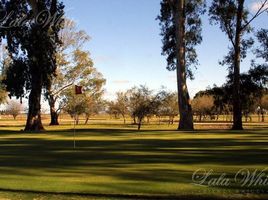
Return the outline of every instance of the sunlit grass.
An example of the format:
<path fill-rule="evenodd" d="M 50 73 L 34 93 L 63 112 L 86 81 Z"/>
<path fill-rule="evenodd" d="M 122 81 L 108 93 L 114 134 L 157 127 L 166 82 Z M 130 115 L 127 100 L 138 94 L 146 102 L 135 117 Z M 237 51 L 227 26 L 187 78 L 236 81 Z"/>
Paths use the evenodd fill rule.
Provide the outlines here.
<path fill-rule="evenodd" d="M 260 126 L 248 123 L 246 131 L 209 130 L 204 126 L 199 130 L 192 132 L 181 132 L 175 131 L 177 124 L 170 126 L 153 124 L 145 125 L 142 131 L 138 132 L 135 125 L 110 124 L 106 123 L 99 124 L 95 122 L 88 125 L 78 125 L 76 132 L 76 149 L 73 148 L 73 135 L 72 124 L 68 122 L 58 127 L 46 127 L 47 132 L 35 133 L 27 133 L 18 131 L 23 128 L 23 124 L 15 124 L 8 126 L 0 127 L 0 146 L 1 150 L 0 159 L 0 189 L 7 191 L 9 190 L 64 193 L 87 194 L 141 195 L 150 196 L 154 195 L 181 196 L 212 195 L 218 197 L 238 195 L 241 190 L 235 184 L 228 187 L 205 187 L 194 185 L 192 181 L 192 175 L 195 170 L 202 168 L 208 170 L 212 169 L 216 174 L 227 173 L 231 179 L 240 168 L 261 169 L 267 168 L 268 161 L 268 142 L 267 123 Z M 20 194 L 23 200 L 34 194 Z M 2 192 L 2 196 L 9 198 L 10 192 Z M 41 193 L 42 197 L 50 197 Z"/>

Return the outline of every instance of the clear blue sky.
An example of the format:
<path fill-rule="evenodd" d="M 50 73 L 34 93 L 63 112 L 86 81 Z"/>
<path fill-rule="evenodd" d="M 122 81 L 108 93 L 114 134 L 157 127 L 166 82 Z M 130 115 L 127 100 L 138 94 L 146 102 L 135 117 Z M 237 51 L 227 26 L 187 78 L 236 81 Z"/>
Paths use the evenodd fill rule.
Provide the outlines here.
<path fill-rule="evenodd" d="M 106 89 L 106 98 L 112 98 L 116 91 L 122 91 L 130 88 L 135 85 L 145 84 L 152 89 L 158 89 L 163 85 L 172 90 L 176 91 L 176 83 L 175 72 L 170 72 L 166 70 L 166 63 L 165 58 L 161 54 L 161 38 L 159 35 L 160 31 L 158 23 L 155 19 L 159 13 L 160 7 L 160 0 L 63 0 L 66 6 L 66 16 L 76 21 L 79 28 L 85 30 L 92 38 L 85 48 L 90 51 L 96 68 L 102 73 L 107 80 Z M 206 16 L 204 16 L 203 25 L 203 42 L 198 48 L 200 65 L 195 72 L 195 80 L 188 82 L 191 96 L 193 96 L 196 92 L 214 84 L 220 85 L 225 81 L 226 73 L 226 67 L 219 66 L 218 62 L 226 54 L 229 43 L 224 34 L 219 31 L 219 27 L 210 25 Z M 268 27 L 267 20 L 268 16 L 264 15 L 254 22 L 254 27 Z M 248 60 L 242 63 L 242 71 L 249 69 L 249 60 L 253 57 L 249 56 Z M 254 0 L 247 0 L 247 4 L 250 8 Z"/>

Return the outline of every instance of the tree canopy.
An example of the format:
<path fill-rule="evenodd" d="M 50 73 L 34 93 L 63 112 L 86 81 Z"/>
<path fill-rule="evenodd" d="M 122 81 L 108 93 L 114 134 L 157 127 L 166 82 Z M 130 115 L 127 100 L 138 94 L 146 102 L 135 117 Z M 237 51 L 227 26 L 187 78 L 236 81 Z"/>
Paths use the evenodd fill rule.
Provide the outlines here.
<path fill-rule="evenodd" d="M 41 108 L 41 104 L 40 104 L 42 89 L 49 87 L 56 71 L 56 46 L 61 43 L 58 33 L 62 27 L 62 17 L 64 14 L 64 7 L 63 3 L 56 0 L 19 0 L 6 0 L 0 2 L 0 7 L 4 15 L 12 13 L 6 21 L 1 25 L 5 28 L 0 29 L 0 36 L 5 39 L 7 43 L 7 47 L 11 61 L 9 66 L 6 71 L 5 79 L 3 81 L 10 96 L 14 96 L 20 98 L 28 96 L 29 100 L 29 109 L 26 127 L 25 130 L 36 131 L 43 129 L 40 112 Z M 22 19 L 27 23 L 23 23 L 18 26 L 13 26 L 12 23 L 18 19 Z"/>
<path fill-rule="evenodd" d="M 64 92 L 75 84 L 81 85 L 87 90 L 91 90 L 96 92 L 101 89 L 105 81 L 101 73 L 98 72 L 96 68 L 94 68 L 92 58 L 91 60 L 89 51 L 84 50 L 84 45 L 88 42 L 90 37 L 83 30 L 77 30 L 77 26 L 75 22 L 66 18 L 64 28 L 60 31 L 59 36 L 63 44 L 57 47 L 57 54 L 56 52 L 57 60 L 57 68 L 56 72 L 57 76 L 52 79 L 52 84 L 47 87 L 46 95 L 45 95 L 48 100 L 50 108 L 51 120 L 50 125 L 59 125 L 58 116 L 62 109 L 64 108 L 65 104 L 64 98 L 66 97 Z"/>
<path fill-rule="evenodd" d="M 219 25 L 220 29 L 226 34 L 231 44 L 228 55 L 224 57 L 224 60 L 219 64 L 228 65 L 229 73 L 232 77 L 232 88 L 233 110 L 233 129 L 238 130 L 243 129 L 242 118 L 241 96 L 240 73 L 240 64 L 243 59 L 247 56 L 247 50 L 253 45 L 254 41 L 248 34 L 254 29 L 250 26 L 253 20 L 254 20 L 263 13 L 268 11 L 266 5 L 268 1 L 267 0 L 261 1 L 257 1 L 260 5 L 258 9 L 255 13 L 251 15 L 250 11 L 246 8 L 245 4 L 245 0 L 213 0 L 211 5 L 209 9 L 210 21 L 212 24 Z"/>

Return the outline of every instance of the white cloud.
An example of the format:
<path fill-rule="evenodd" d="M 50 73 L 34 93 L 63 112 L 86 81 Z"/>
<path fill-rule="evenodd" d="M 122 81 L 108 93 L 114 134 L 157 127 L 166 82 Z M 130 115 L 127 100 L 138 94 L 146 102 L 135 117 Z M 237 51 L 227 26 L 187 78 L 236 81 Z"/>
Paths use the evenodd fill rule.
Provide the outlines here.
<path fill-rule="evenodd" d="M 206 83 L 210 82 L 206 79 L 203 79 L 198 82 L 202 83 Z"/>
<path fill-rule="evenodd" d="M 108 56 L 95 56 L 97 57 L 93 58 L 94 61 L 99 62 L 108 62 L 112 60 L 112 58 Z"/>
<path fill-rule="evenodd" d="M 169 80 L 173 82 L 177 82 L 177 78 L 176 75 L 171 75 L 167 77 L 168 79 Z"/>
<path fill-rule="evenodd" d="M 126 80 L 116 80 L 112 82 L 115 84 L 127 84 L 131 82 L 127 80 Z"/>

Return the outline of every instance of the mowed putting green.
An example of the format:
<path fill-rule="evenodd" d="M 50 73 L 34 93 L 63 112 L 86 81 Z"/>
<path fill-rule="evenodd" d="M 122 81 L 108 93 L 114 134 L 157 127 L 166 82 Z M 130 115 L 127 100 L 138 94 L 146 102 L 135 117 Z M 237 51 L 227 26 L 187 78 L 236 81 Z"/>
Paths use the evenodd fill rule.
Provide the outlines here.
<path fill-rule="evenodd" d="M 213 174 L 205 181 L 206 186 L 211 178 L 218 178 L 223 172 L 232 181 L 239 170 L 244 168 L 252 171 L 256 169 L 263 170 L 268 166 L 268 134 L 267 127 L 238 131 L 202 130 L 191 132 L 179 132 L 171 130 L 154 130 L 149 128 L 140 132 L 124 127 L 115 129 L 79 127 L 76 133 L 76 149 L 73 148 L 73 131 L 64 126 L 56 129 L 50 127 L 46 133 L 28 133 L 13 131 L 14 127 L 5 127 L 0 130 L 0 191 L 0 196 L 12 192 L 27 192 L 31 191 L 40 193 L 47 192 L 51 195 L 55 193 L 69 194 L 74 193 L 75 195 L 84 194 L 100 196 L 123 197 L 131 196 L 142 197 L 168 197 L 172 198 L 186 196 L 213 196 L 218 197 L 235 196 L 240 197 L 243 192 L 248 193 L 252 196 L 260 197 L 268 192 L 268 186 L 242 187 L 236 181 L 227 186 L 217 184 L 207 187 L 194 184 L 192 178 L 194 172 L 199 169 L 208 171 L 213 169 Z"/>

